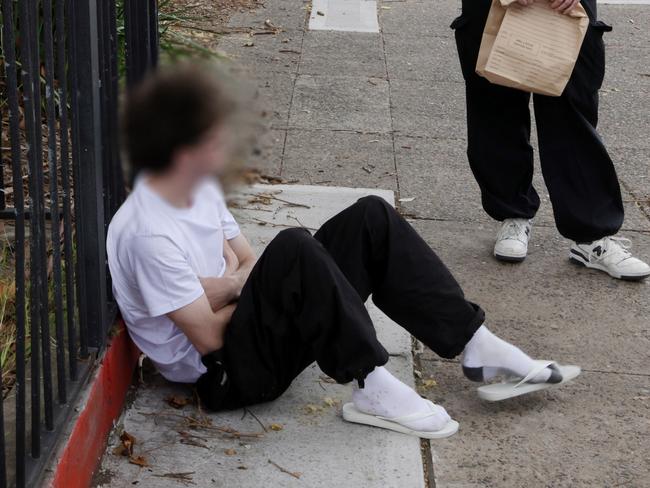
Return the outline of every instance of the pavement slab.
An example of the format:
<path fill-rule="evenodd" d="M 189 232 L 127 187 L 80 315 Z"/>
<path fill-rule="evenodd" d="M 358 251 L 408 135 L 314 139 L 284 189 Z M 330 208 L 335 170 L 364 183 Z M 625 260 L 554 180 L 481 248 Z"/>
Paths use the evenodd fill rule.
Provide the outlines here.
<path fill-rule="evenodd" d="M 648 436 L 650 432 L 650 366 L 647 361 L 647 351 L 650 346 L 650 284 L 614 281 L 604 275 L 569 264 L 566 256 L 567 242 L 550 229 L 535 229 L 528 259 L 519 266 L 495 262 L 490 253 L 494 233 L 491 225 L 466 226 L 455 222 L 414 221 L 414 225 L 455 274 L 470 300 L 477 302 L 486 310 L 488 328 L 534 356 L 582 366 L 583 374 L 568 386 L 498 403 L 483 402 L 476 396 L 476 385 L 464 379 L 458 361 L 441 360 L 426 348 L 419 356 L 421 374 L 437 383 L 423 393 L 446 408 L 461 425 L 459 434 L 444 442 L 431 444 L 436 488 L 520 487 L 525 486 L 564 487 L 622 486 L 640 488 L 650 479 L 650 466 L 647 462 Z M 650 235 L 635 235 L 635 252 L 650 257 Z"/>
<path fill-rule="evenodd" d="M 283 179 L 290 180 L 306 181 L 312 184 L 353 187 L 380 188 L 397 190 L 395 164 L 392 153 L 393 145 L 391 136 L 379 134 L 367 134 L 343 131 L 315 131 L 291 130 L 288 134 L 282 171 Z"/>
<path fill-rule="evenodd" d="M 466 139 L 465 96 L 464 84 L 455 82 L 438 82 L 434 84 L 428 81 L 408 80 L 391 80 L 391 108 L 393 119 L 393 127 L 397 135 L 402 135 L 435 138 L 450 138 L 460 140 Z"/>
<path fill-rule="evenodd" d="M 379 78 L 356 77 L 299 75 L 296 83 L 289 124 L 293 128 L 316 129 L 351 130 L 366 132 L 387 132 L 391 130 L 391 124 L 388 100 L 388 82 Z"/>
<path fill-rule="evenodd" d="M 463 79 L 459 61 L 456 52 L 455 39 L 447 37 L 419 36 L 416 32 L 409 35 L 385 33 L 383 37 L 385 45 L 386 57 L 389 79 L 394 80 L 418 80 L 431 82 L 446 81 L 462 82 Z"/>
<path fill-rule="evenodd" d="M 409 33 L 425 38 L 435 36 L 442 36 L 453 37 L 453 32 L 449 27 L 454 18 L 460 14 L 460 2 L 453 0 L 436 0 L 433 8 L 431 0 L 418 0 L 388 1 L 384 0 L 380 13 L 380 23 L 383 34 L 401 34 Z"/>
<path fill-rule="evenodd" d="M 377 2 L 374 0 L 313 0 L 309 21 L 309 29 L 314 30 L 341 31 L 350 32 L 375 33 L 379 32 L 379 28 L 377 14 Z"/>
<path fill-rule="evenodd" d="M 235 63 L 237 68 L 252 72 L 258 75 L 264 75 L 269 72 L 293 73 L 297 71 L 300 58 L 303 32 L 283 32 L 276 35 L 260 35 L 252 37 L 246 33 L 230 35 L 219 41 L 219 50 L 224 52 Z"/>
<path fill-rule="evenodd" d="M 650 376 L 604 374 L 597 372 L 584 372 L 573 384 L 550 391 L 499 403 L 482 402 L 477 397 L 474 385 L 464 379 L 457 363 L 432 362 L 423 366 L 423 373 L 434 377 L 442 393 L 431 395 L 441 397 L 440 402 L 460 424 L 459 434 L 434 445 L 433 466 L 436 488 L 519 488 L 524 486 L 561 488 L 622 486 L 636 488 L 645 487 L 650 477 L 650 466 L 647 462 L 648 438 L 650 431 Z"/>
<path fill-rule="evenodd" d="M 568 260 L 569 241 L 560 237 L 554 229 L 534 227 L 527 260 L 519 264 L 500 263 L 491 257 L 495 227 L 491 224 L 476 224 L 470 227 L 458 222 L 439 222 L 416 220 L 414 226 L 441 257 L 456 277 L 470 300 L 480 304 L 487 313 L 487 325 L 499 335 L 521 347 L 535 357 L 579 365 L 586 369 L 617 373 L 650 374 L 647 352 L 650 346 L 650 282 L 634 283 L 613 280 L 602 273 L 573 265 Z M 650 235 L 637 233 L 633 237 L 635 254 L 650 258 Z M 431 359 L 437 358 L 430 352 L 425 352 L 421 357 Z"/>
<path fill-rule="evenodd" d="M 304 34 L 303 47 L 304 52 L 300 67 L 300 74 L 319 75 L 342 74 L 349 76 L 364 76 L 372 78 L 386 78 L 386 69 L 381 35 L 377 33 L 359 33 L 328 31 L 309 31 Z"/>

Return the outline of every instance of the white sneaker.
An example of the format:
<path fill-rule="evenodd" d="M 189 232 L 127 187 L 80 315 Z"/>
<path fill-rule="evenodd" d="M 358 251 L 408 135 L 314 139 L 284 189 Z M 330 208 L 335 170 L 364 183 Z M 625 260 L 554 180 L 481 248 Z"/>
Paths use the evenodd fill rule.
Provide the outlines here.
<path fill-rule="evenodd" d="M 606 237 L 588 244 L 580 244 L 574 243 L 571 247 L 569 256 L 571 261 L 585 266 L 589 268 L 596 269 L 607 273 L 614 278 L 633 281 L 638 281 L 642 280 L 650 275 L 650 266 L 644 262 L 632 256 L 629 250 L 631 243 L 629 239 L 618 237 Z"/>
<path fill-rule="evenodd" d="M 494 256 L 499 260 L 509 262 L 520 262 L 524 260 L 527 254 L 529 237 L 530 237 L 531 225 L 530 220 L 517 218 L 518 219 L 508 219 L 504 220 L 498 232 L 494 250 Z"/>

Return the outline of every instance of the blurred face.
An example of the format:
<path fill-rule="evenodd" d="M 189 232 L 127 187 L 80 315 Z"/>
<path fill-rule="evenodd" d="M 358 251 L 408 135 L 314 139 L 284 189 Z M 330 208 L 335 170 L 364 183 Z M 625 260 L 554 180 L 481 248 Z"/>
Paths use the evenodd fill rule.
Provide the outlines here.
<path fill-rule="evenodd" d="M 175 159 L 177 167 L 184 173 L 191 177 L 199 179 L 205 177 L 221 173 L 226 167 L 230 159 L 232 148 L 232 137 L 228 129 L 225 125 L 218 125 L 207 132 L 196 144 L 182 148 L 178 151 Z"/>

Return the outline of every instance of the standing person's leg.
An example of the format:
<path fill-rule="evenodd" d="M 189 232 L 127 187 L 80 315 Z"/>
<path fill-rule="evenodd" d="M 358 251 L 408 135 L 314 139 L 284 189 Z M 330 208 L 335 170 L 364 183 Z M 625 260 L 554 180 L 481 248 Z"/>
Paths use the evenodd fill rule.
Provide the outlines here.
<path fill-rule="evenodd" d="M 479 306 L 467 301 L 459 285 L 445 265 L 413 228 L 383 199 L 376 197 L 365 197 L 324 224 L 315 236 L 329 252 L 349 282 L 364 301 L 372 294 L 372 300 L 382 311 L 443 358 L 454 358 L 464 351 L 463 366 L 470 379 L 482 380 L 503 370 L 524 377 L 535 367 L 533 360 L 516 347 L 496 337 L 483 326 L 485 315 Z M 548 369 L 535 377 L 534 381 L 557 381 L 561 380 Z"/>
<path fill-rule="evenodd" d="M 597 20 L 596 0 L 582 0 L 590 19 L 590 24 L 572 76 L 561 98 L 535 95 L 534 100 L 542 170 L 552 203 L 557 228 L 564 237 L 575 241 L 570 253 L 571 259 L 575 262 L 604 271 L 617 278 L 640 279 L 650 275 L 650 267 L 632 256 L 620 240 L 609 238 L 619 231 L 624 219 L 624 211 L 619 183 L 614 165 L 596 129 L 598 121 L 598 92 L 601 87 L 605 71 L 605 50 L 602 35 L 612 28 Z"/>
<path fill-rule="evenodd" d="M 623 223 L 624 213 L 619 183 L 614 165 L 596 129 L 598 118 L 598 91 L 601 87 L 605 71 L 605 52 L 602 36 L 604 31 L 612 29 L 604 24 L 596 22 L 596 0 L 583 1 L 591 22 L 572 76 L 562 96 L 554 97 L 535 95 L 534 102 L 542 170 L 550 196 L 558 229 L 564 237 L 582 243 L 589 242 L 617 233 Z"/>
<path fill-rule="evenodd" d="M 475 69 L 485 24 L 492 0 L 462 0 L 462 15 L 453 22 L 458 52 L 466 87 L 467 130 L 468 144 L 467 152 L 469 163 L 481 191 L 483 208 L 493 219 L 505 222 L 498 235 L 494 253 L 497 258 L 507 261 L 522 261 L 526 256 L 530 226 L 528 221 L 534 217 L 540 205 L 539 197 L 532 184 L 534 167 L 533 150 L 530 143 L 531 119 L 529 109 L 530 94 L 525 92 L 493 84 L 476 74 Z"/>

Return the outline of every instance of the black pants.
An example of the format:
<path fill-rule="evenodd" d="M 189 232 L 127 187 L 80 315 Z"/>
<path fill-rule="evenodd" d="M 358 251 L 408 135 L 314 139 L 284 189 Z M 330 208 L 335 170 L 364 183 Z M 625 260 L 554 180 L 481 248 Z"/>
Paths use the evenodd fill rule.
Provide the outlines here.
<path fill-rule="evenodd" d="M 378 341 L 373 324 L 364 305 L 369 296 L 381 310 L 442 357 L 451 358 L 458 355 L 484 320 L 484 313 L 479 307 L 465 300 L 462 290 L 446 267 L 412 227 L 385 201 L 376 197 L 366 197 L 328 221 L 313 237 L 308 231 L 300 229 L 284 230 L 268 244 L 245 285 L 231 322 L 226 330 L 223 348 L 202 358 L 209 370 L 198 381 L 197 390 L 203 402 L 213 410 L 234 408 L 275 399 L 285 391 L 297 375 L 315 360 L 325 373 L 341 383 L 364 379 L 375 367 L 388 362 L 388 353 Z"/>
<path fill-rule="evenodd" d="M 624 215 L 620 189 L 613 163 L 596 129 L 598 118 L 598 91 L 602 84 L 605 70 L 605 54 L 602 35 L 612 28 L 596 20 L 596 0 L 582 0 L 590 19 L 590 25 L 572 76 L 562 96 L 556 97 L 533 95 L 542 171 L 553 207 L 557 227 L 562 236 L 578 242 L 590 242 L 617 232 L 622 224 Z M 471 168 L 481 189 L 484 209 L 494 219 L 533 218 L 540 205 L 539 196 L 532 185 L 533 169 L 533 150 L 530 144 L 531 120 L 529 110 L 530 93 L 492 84 L 474 72 L 483 31 L 492 0 L 463 0 L 463 14 L 453 22 L 461 65 L 466 84 L 468 139 L 468 156 Z"/>

